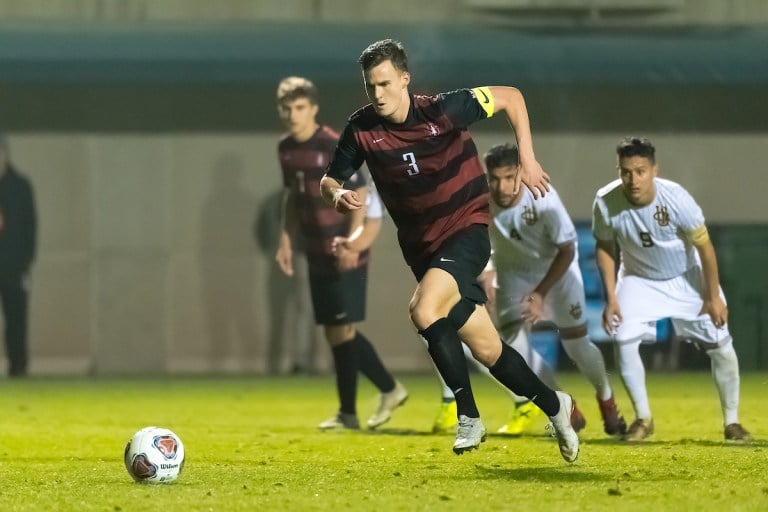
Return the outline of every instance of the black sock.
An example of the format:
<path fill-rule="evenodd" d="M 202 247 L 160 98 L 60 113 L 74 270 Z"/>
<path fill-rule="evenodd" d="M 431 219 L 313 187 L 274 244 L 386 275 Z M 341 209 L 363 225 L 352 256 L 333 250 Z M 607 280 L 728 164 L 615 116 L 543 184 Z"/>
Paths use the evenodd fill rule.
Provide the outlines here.
<path fill-rule="evenodd" d="M 471 387 L 467 362 L 456 330 L 451 322 L 446 318 L 441 318 L 424 330 L 418 333 L 428 341 L 428 351 L 435 365 L 446 384 L 453 391 L 456 401 L 458 414 L 467 416 L 471 418 L 478 418 L 480 415 L 475 402 Z"/>
<path fill-rule="evenodd" d="M 493 366 L 489 368 L 490 372 L 499 382 L 519 396 L 527 397 L 532 401 L 549 416 L 556 415 L 560 407 L 556 393 L 541 381 L 526 363 L 522 357 L 514 348 L 510 347 L 502 342 L 502 351 L 499 358 Z"/>
<path fill-rule="evenodd" d="M 340 404 L 340 413 L 356 414 L 356 401 L 358 360 L 356 344 L 351 340 L 332 347 L 332 351 L 335 369 L 337 390 Z"/>
<path fill-rule="evenodd" d="M 359 366 L 359 370 L 373 383 L 380 392 L 385 393 L 395 390 L 395 381 L 393 377 L 385 367 L 374 348 L 368 339 L 358 331 L 355 338 L 352 343 L 357 344 L 357 350 Z"/>

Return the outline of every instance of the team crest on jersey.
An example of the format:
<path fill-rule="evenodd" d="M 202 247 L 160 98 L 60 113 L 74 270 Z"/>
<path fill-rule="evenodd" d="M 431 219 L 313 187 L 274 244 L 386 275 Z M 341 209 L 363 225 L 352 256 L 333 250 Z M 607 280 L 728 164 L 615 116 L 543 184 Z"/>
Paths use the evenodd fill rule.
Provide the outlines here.
<path fill-rule="evenodd" d="M 522 214 L 522 218 L 528 226 L 534 225 L 538 220 L 538 216 L 536 210 L 527 206 L 525 206 Z"/>
<path fill-rule="evenodd" d="M 669 225 L 670 216 L 666 206 L 662 206 L 656 205 L 656 211 L 653 216 L 659 225 L 663 227 Z"/>
<path fill-rule="evenodd" d="M 435 137 L 439 135 L 440 133 L 438 126 L 432 123 L 428 123 L 427 127 L 429 132 L 430 136 Z"/>
<path fill-rule="evenodd" d="M 581 318 L 583 313 L 581 304 L 577 303 L 575 304 L 570 304 L 569 314 L 575 319 L 577 319 L 577 320 Z"/>

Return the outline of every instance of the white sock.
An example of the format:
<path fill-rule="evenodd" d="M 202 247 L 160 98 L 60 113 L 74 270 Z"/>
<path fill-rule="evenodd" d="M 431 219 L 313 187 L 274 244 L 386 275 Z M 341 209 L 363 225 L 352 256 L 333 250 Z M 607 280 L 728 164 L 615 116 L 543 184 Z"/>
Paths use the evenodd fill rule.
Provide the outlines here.
<path fill-rule="evenodd" d="M 597 397 L 601 400 L 608 400 L 612 395 L 612 391 L 606 371 L 604 359 L 600 350 L 587 336 L 570 339 L 563 339 L 562 344 L 565 351 L 570 358 L 593 385 L 597 393 Z"/>
<path fill-rule="evenodd" d="M 616 349 L 618 364 L 621 372 L 621 376 L 626 389 L 632 401 L 635 412 L 638 419 L 652 419 L 645 382 L 645 369 L 639 351 L 641 339 L 626 342 L 617 343 Z"/>
<path fill-rule="evenodd" d="M 731 341 L 725 345 L 716 349 L 706 351 L 711 360 L 711 370 L 718 390 L 725 426 L 734 423 L 738 423 L 738 412 L 740 381 L 738 359 Z"/>

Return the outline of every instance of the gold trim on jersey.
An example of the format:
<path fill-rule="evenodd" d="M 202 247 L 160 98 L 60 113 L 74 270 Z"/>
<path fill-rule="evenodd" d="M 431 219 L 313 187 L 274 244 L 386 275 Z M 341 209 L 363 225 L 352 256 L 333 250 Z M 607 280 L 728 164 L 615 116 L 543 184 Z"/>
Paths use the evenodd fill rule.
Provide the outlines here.
<path fill-rule="evenodd" d="M 475 98 L 486 113 L 487 118 L 491 118 L 495 112 L 494 99 L 489 87 L 477 87 L 472 89 Z"/>
<path fill-rule="evenodd" d="M 703 225 L 695 229 L 686 233 L 688 238 L 694 245 L 699 246 L 703 245 L 709 241 L 710 239 L 706 225 Z"/>

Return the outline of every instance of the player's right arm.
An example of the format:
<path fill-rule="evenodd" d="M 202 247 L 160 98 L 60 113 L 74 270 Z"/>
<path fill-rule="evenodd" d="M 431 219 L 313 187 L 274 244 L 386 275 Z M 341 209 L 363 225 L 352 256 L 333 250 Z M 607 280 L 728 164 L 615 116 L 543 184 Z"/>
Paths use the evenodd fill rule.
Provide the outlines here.
<path fill-rule="evenodd" d="M 616 259 L 618 252 L 613 230 L 608 221 L 601 202 L 600 191 L 593 204 L 592 221 L 592 229 L 596 242 L 596 263 L 603 283 L 606 301 L 602 319 L 602 324 L 606 333 L 613 335 L 617 327 L 622 321 L 621 313 L 616 295 L 617 271 Z"/>
<path fill-rule="evenodd" d="M 616 250 L 616 243 L 612 240 L 602 240 L 598 239 L 596 242 L 596 263 L 602 279 L 606 298 L 606 302 L 602 319 L 602 324 L 605 331 L 610 335 L 614 334 L 616 327 L 622 322 L 622 317 L 616 294 L 616 262 L 615 258 Z"/>
<path fill-rule="evenodd" d="M 344 182 L 350 178 L 362 165 L 364 158 L 355 138 L 352 123 L 347 123 L 335 150 L 327 170 L 320 183 L 321 195 L 326 202 L 333 205 L 335 209 L 341 213 L 348 213 L 352 211 L 361 209 L 365 204 L 354 190 L 344 189 Z"/>
<path fill-rule="evenodd" d="M 294 194 L 289 186 L 283 189 L 283 194 L 281 222 L 281 228 L 277 252 L 275 258 L 281 270 L 286 276 L 293 276 L 292 239 L 293 233 L 295 233 L 297 223 Z"/>
<path fill-rule="evenodd" d="M 337 211 L 341 213 L 347 213 L 360 209 L 364 206 L 364 202 L 360 200 L 358 194 L 353 190 L 345 189 L 342 183 L 326 174 L 321 180 L 320 184 L 322 197 L 327 203 L 332 204 Z"/>

